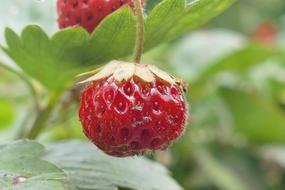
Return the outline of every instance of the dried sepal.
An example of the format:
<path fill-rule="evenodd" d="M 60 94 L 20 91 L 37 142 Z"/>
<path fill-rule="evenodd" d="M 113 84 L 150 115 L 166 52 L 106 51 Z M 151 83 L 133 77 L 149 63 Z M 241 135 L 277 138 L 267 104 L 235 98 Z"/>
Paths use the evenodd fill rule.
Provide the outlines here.
<path fill-rule="evenodd" d="M 177 79 L 170 75 L 166 72 L 153 65 L 139 64 L 131 62 L 117 61 L 115 60 L 106 65 L 106 66 L 96 70 L 87 73 L 89 74 L 94 72 L 94 75 L 87 79 L 78 83 L 85 83 L 100 80 L 108 77 L 112 75 L 116 81 L 121 82 L 125 80 L 127 80 L 135 76 L 141 79 L 146 82 L 150 83 L 155 81 L 155 77 L 157 77 L 164 81 L 165 81 L 171 84 L 177 84 L 181 89 L 184 93 L 187 89 L 185 83 L 181 80 Z"/>
<path fill-rule="evenodd" d="M 102 67 L 102 69 L 98 71 L 97 69 L 97 73 L 89 78 L 80 82 L 79 83 L 79 84 L 86 83 L 99 80 L 107 77 L 112 75 L 117 67 L 118 63 L 117 61 L 113 61 L 109 63 L 104 67 Z"/>
<path fill-rule="evenodd" d="M 135 64 L 134 64 L 130 62 L 119 62 L 121 63 L 116 63 L 116 67 L 113 73 L 113 75 L 116 81 L 121 82 L 124 80 L 127 80 L 131 78 L 135 73 Z"/>
<path fill-rule="evenodd" d="M 143 81 L 148 82 L 153 82 L 154 80 L 154 76 L 153 74 L 149 69 L 147 65 L 137 65 L 136 68 L 135 72 L 135 76 L 136 76 L 142 79 Z"/>
<path fill-rule="evenodd" d="M 172 77 L 166 72 L 153 65 L 148 65 L 148 67 L 154 75 L 155 75 L 163 80 L 172 84 L 176 83 L 175 82 L 174 78 Z"/>

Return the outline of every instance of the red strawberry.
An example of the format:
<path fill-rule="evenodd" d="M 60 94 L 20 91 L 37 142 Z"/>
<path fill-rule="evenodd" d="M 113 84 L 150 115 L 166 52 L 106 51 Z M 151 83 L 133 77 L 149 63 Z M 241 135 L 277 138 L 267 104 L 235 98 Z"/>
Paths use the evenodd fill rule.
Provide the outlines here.
<path fill-rule="evenodd" d="M 274 44 L 274 42 L 276 42 L 278 35 L 278 30 L 276 24 L 273 23 L 273 22 L 267 21 L 269 22 L 265 22 L 260 25 L 255 32 L 254 36 L 253 36 L 256 41 L 266 45 Z"/>
<path fill-rule="evenodd" d="M 105 17 L 121 7 L 127 4 L 134 8 L 133 0 L 57 0 L 57 11 L 59 16 L 58 19 L 58 24 L 60 28 L 64 28 L 77 25 L 81 26 L 91 33 Z M 141 1 L 143 5 L 143 0 Z"/>
<path fill-rule="evenodd" d="M 187 114 L 186 103 L 182 93 L 183 89 L 181 88 L 180 83 L 171 77 L 166 73 L 153 66 L 114 61 L 106 66 L 106 67 L 87 81 L 92 81 L 83 92 L 79 115 L 83 128 L 85 134 L 94 144 L 106 153 L 113 156 L 122 157 L 137 155 L 143 154 L 150 151 L 166 149 L 172 141 L 180 137 L 184 130 L 187 118 Z"/>

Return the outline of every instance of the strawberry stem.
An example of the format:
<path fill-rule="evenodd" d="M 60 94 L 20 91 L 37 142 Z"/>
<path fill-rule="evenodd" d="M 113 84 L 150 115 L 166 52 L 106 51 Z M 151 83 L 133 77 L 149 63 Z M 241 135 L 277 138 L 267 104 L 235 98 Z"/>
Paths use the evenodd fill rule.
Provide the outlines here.
<path fill-rule="evenodd" d="M 135 9 L 137 17 L 137 29 L 136 40 L 135 51 L 134 58 L 134 62 L 139 63 L 141 62 L 144 46 L 144 37 L 145 33 L 144 18 L 143 8 L 142 5 L 141 0 L 134 0 Z"/>

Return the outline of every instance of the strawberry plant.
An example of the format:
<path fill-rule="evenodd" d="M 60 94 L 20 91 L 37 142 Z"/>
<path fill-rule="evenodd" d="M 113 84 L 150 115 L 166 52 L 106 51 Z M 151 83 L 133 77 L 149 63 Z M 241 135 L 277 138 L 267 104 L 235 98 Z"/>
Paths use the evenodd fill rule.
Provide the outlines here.
<path fill-rule="evenodd" d="M 257 157 L 247 147 L 238 149 L 243 153 L 237 156 L 226 147 L 244 146 L 248 143 L 284 143 L 284 84 L 280 70 L 280 79 L 275 76 L 252 74 L 264 71 L 259 64 L 271 60 L 276 66 L 276 71 L 284 67 L 284 50 L 280 47 L 271 47 L 277 35 L 268 46 L 254 42 L 240 43 L 236 49 L 215 59 L 210 55 L 214 50 L 207 52 L 203 51 L 202 57 L 208 57 L 210 64 L 190 76 L 184 76 L 190 84 L 189 89 L 184 82 L 168 73 L 189 74 L 185 66 L 179 67 L 182 71 L 178 72 L 178 66 L 182 62 L 164 58 L 166 44 L 171 47 L 173 40 L 182 39 L 187 34 L 198 28 L 234 4 L 234 0 L 198 0 L 194 1 L 176 0 L 121 1 L 117 0 L 104 1 L 100 0 L 59 0 L 53 4 L 57 7 L 59 29 L 52 34 L 39 25 L 28 25 L 19 33 L 10 28 L 5 29 L 5 42 L 1 43 L 1 67 L 21 78 L 28 88 L 27 96 L 32 97 L 33 107 L 25 108 L 19 125 L 9 132 L 0 148 L 0 190 L 45 189 L 92 189 L 179 190 L 184 188 L 171 177 L 166 167 L 154 161 L 152 154 L 157 151 L 169 149 L 175 140 L 176 150 L 184 146 L 193 152 L 181 155 L 187 157 L 191 154 L 213 184 L 220 189 L 251 189 L 251 182 L 243 183 L 243 178 L 230 163 L 238 163 L 233 157 L 249 166 L 243 169 L 250 172 L 253 167 L 260 167 L 243 161 L 249 157 L 253 163 Z M 52 131 L 57 130 L 68 121 L 72 123 L 79 123 L 79 119 L 84 131 L 75 135 L 54 137 Z M 0 99 L 0 127 L 6 128 L 14 117 L 12 105 Z M 202 136 L 198 128 L 192 127 L 190 136 L 187 132 L 187 121 L 194 125 L 207 128 L 204 142 L 195 141 L 195 137 Z M 229 129 L 207 129 L 208 121 L 212 125 L 225 125 L 234 126 L 233 132 Z M 270 152 L 267 147 L 262 147 L 259 154 L 279 155 L 277 150 Z M 212 151 L 208 151 L 208 142 L 217 141 Z M 265 84 L 257 86 L 255 77 L 261 77 Z M 78 125 L 76 129 L 67 127 L 64 131 L 82 130 Z M 168 72 L 158 68 L 153 63 L 168 68 Z M 230 72 L 230 79 L 222 80 L 226 72 Z M 245 109 L 239 105 L 247 105 L 248 116 L 243 114 Z M 85 139 L 83 132 L 91 142 L 85 142 L 74 138 Z M 62 142 L 53 142 L 53 138 L 66 139 Z M 225 149 L 220 149 L 221 144 L 227 144 Z M 226 160 L 224 165 L 216 160 Z M 265 176 L 258 176 L 256 180 L 263 179 Z M 223 133 L 228 138 L 219 138 Z M 13 96 L 17 94 L 2 92 Z M 172 166 L 174 171 L 180 167 Z M 179 141 L 183 133 L 187 134 Z M 225 179 L 223 184 L 220 179 Z"/>

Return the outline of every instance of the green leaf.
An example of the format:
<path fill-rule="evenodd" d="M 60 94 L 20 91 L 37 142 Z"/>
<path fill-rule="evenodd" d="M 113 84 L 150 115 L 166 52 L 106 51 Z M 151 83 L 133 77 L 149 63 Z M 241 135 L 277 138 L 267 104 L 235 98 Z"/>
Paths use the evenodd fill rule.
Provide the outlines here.
<path fill-rule="evenodd" d="M 228 56 L 225 57 L 215 62 L 215 63 L 210 65 L 210 67 L 206 68 L 201 74 L 197 81 L 198 82 L 204 82 L 212 76 L 222 71 L 228 71 L 241 73 L 247 71 L 248 71 L 249 68 L 262 62 L 269 58 L 280 56 L 283 52 L 277 49 L 270 48 L 261 46 L 256 44 L 248 44 L 247 46 L 234 52 Z"/>
<path fill-rule="evenodd" d="M 86 33 L 84 30 L 76 28 L 71 31 L 73 35 L 67 42 L 69 35 L 65 35 L 58 41 L 50 40 L 42 29 L 37 26 L 29 26 L 24 29 L 20 38 L 10 29 L 6 29 L 6 37 L 9 48 L 4 50 L 18 65 L 20 67 L 28 74 L 39 81 L 49 89 L 55 92 L 59 92 L 65 89 L 68 84 L 71 83 L 74 77 L 79 71 L 78 57 L 80 56 L 74 52 L 81 48 L 84 43 L 84 37 L 81 37 Z M 66 34 L 66 30 L 61 32 Z M 56 34 L 54 38 L 55 38 L 60 34 Z"/>
<path fill-rule="evenodd" d="M 168 175 L 168 171 L 162 166 L 146 159 L 137 157 L 131 158 L 115 158 L 106 155 L 97 149 L 93 144 L 76 141 L 71 141 L 50 145 L 47 154 L 45 158 L 61 167 L 68 175 L 70 180 L 70 189 L 82 189 L 95 190 L 99 189 L 110 190 L 118 190 L 118 188 L 124 188 L 138 190 L 181 190 L 182 188 L 172 179 Z"/>
<path fill-rule="evenodd" d="M 176 21 L 179 20 L 182 12 L 184 12 L 186 6 L 185 1 L 186 0 L 166 0 L 156 6 L 149 14 L 147 18 L 146 25 L 146 41 L 145 43 L 146 49 L 152 48 L 153 47 L 157 44 L 164 40 L 167 35 L 169 31 L 176 23 L 172 21 Z"/>
<path fill-rule="evenodd" d="M 147 19 L 146 26 L 146 49 L 150 49 L 161 43 L 164 43 L 174 39 L 204 24 L 212 18 L 216 16 L 230 6 L 235 0 L 199 0 L 194 2 L 187 5 L 185 4 L 185 0 L 164 0 L 153 9 L 150 13 Z"/>
<path fill-rule="evenodd" d="M 232 53 L 216 61 L 205 68 L 200 72 L 198 77 L 193 81 L 192 80 L 191 93 L 192 97 L 196 97 L 200 98 L 210 93 L 207 91 L 209 86 L 206 85 L 216 74 L 227 71 L 228 72 L 240 74 L 244 74 L 248 72 L 250 68 L 264 62 L 265 61 L 270 58 L 282 60 L 285 61 L 284 55 L 285 55 L 283 51 L 279 49 L 265 47 L 255 44 L 248 44 L 247 46 Z"/>
<path fill-rule="evenodd" d="M 195 1 L 189 4 L 186 8 L 186 9 L 182 15 L 182 17 L 179 21 L 175 22 L 175 24 L 171 31 L 168 34 L 167 39 L 173 39 L 181 35 L 198 27 L 199 27 L 207 22 L 222 12 L 235 2 L 235 0 L 201 0 L 199 1 Z"/>
<path fill-rule="evenodd" d="M 146 12 L 150 12 L 158 3 L 162 1 L 163 0 L 147 0 L 146 3 L 145 8 Z"/>
<path fill-rule="evenodd" d="M 0 188 L 3 188 L 9 190 L 65 190 L 64 182 L 65 180 L 65 174 L 59 169 L 55 166 L 45 161 L 39 159 L 39 156 L 43 153 L 44 147 L 36 142 L 28 141 L 18 141 L 8 144 L 0 145 Z"/>
<path fill-rule="evenodd" d="M 76 27 L 63 30 L 58 32 L 49 38 L 45 32 L 38 26 L 27 26 L 19 37 L 15 32 L 10 29 L 6 29 L 6 40 L 8 47 L 3 49 L 24 71 L 32 77 L 40 82 L 52 92 L 56 93 L 60 93 L 70 86 L 73 80 L 75 75 L 91 67 L 95 67 L 111 60 L 126 57 L 132 54 L 135 45 L 136 23 L 136 19 L 132 10 L 127 6 L 116 11 L 104 19 L 90 37 L 85 30 Z M 188 32 L 204 23 L 214 16 L 221 12 L 233 2 L 233 0 L 198 0 L 186 6 L 185 0 L 164 0 L 155 7 L 149 14 L 146 20 L 146 35 L 145 52 L 161 44 L 174 39 Z"/>
<path fill-rule="evenodd" d="M 5 37 L 7 45 L 10 47 L 11 51 L 17 51 L 21 49 L 21 40 L 18 36 L 12 29 L 8 28 L 7 28 L 5 32 Z"/>
<path fill-rule="evenodd" d="M 225 87 L 220 90 L 223 97 L 228 105 L 230 110 L 233 117 L 234 123 L 236 129 L 250 140 L 256 142 L 262 143 L 285 142 L 285 119 L 284 114 L 278 105 L 271 101 L 259 95 L 254 92 L 246 92 L 242 90 L 234 89 L 230 89 Z"/>
<path fill-rule="evenodd" d="M 0 130 L 6 127 L 13 121 L 15 114 L 15 110 L 13 109 L 13 105 L 9 102 L 8 101 L 0 100 Z"/>
<path fill-rule="evenodd" d="M 133 11 L 128 7 L 126 8 L 120 9 L 111 15 L 106 18 L 93 33 L 86 49 L 85 60 L 85 65 L 90 66 L 97 63 L 98 64 L 109 61 L 113 59 L 118 59 L 132 54 L 135 45 L 136 27 L 136 20 Z"/>
<path fill-rule="evenodd" d="M 14 68 L 7 64 L 2 63 L 0 59 L 0 67 L 2 67 L 6 70 L 18 76 L 27 86 L 30 91 L 33 98 L 35 104 L 35 108 L 38 110 L 40 106 L 39 100 L 37 94 L 37 92 L 32 82 L 28 76 L 17 68 Z M 2 52 L 0 50 L 0 58 Z"/>

